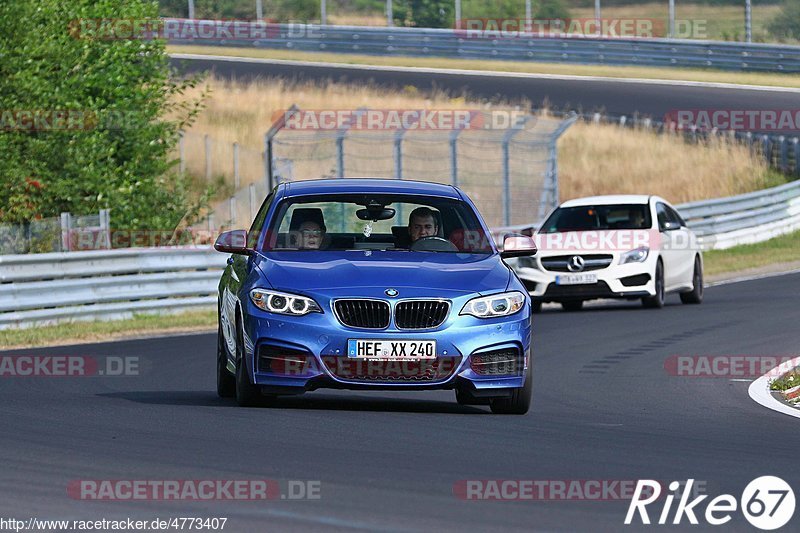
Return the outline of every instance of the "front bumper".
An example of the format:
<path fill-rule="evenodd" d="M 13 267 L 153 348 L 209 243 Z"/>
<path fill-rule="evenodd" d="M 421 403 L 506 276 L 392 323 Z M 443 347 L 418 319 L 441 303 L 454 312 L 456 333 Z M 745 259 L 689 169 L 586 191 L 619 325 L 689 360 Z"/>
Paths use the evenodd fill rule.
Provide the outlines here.
<path fill-rule="evenodd" d="M 513 264 L 514 269 L 534 300 L 545 302 L 560 302 L 574 300 L 587 300 L 605 298 L 641 298 L 655 295 L 655 286 L 654 275 L 657 258 L 652 252 L 645 262 L 619 265 L 619 254 L 615 253 L 612 262 L 608 267 L 588 272 L 596 275 L 597 284 L 558 285 L 556 281 L 557 276 L 570 273 L 546 270 L 542 265 L 541 256 Z"/>
<path fill-rule="evenodd" d="M 248 302 L 245 323 L 245 356 L 252 383 L 262 386 L 265 393 L 291 394 L 324 388 L 365 390 L 388 389 L 422 390 L 459 388 L 478 393 L 482 391 L 502 397 L 511 389 L 522 387 L 530 360 L 531 314 L 527 304 L 517 314 L 501 319 L 479 319 L 469 316 L 458 316 L 458 307 L 438 329 L 413 331 L 390 329 L 376 331 L 344 327 L 329 309 L 300 317 L 278 315 L 264 312 Z M 426 360 L 416 363 L 369 362 L 347 358 L 347 343 L 349 339 L 414 340 L 435 340 L 438 369 L 431 371 Z M 481 375 L 472 368 L 473 356 L 503 350 L 515 350 L 521 362 L 517 371 L 504 375 Z"/>

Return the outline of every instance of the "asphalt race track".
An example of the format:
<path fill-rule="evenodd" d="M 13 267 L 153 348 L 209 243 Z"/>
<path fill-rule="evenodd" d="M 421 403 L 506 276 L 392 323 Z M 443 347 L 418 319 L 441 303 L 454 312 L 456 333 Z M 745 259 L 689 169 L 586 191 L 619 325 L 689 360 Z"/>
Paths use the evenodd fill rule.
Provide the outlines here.
<path fill-rule="evenodd" d="M 768 474 L 780 476 L 798 489 L 797 420 L 762 408 L 748 397 L 747 382 L 718 378 L 675 377 L 663 370 L 669 355 L 797 355 L 800 345 L 797 303 L 800 299 L 800 275 L 795 274 L 708 288 L 702 306 L 685 306 L 671 295 L 664 310 L 645 310 L 635 303 L 610 303 L 575 313 L 548 311 L 535 316 L 534 408 L 526 417 L 491 415 L 486 407 L 458 407 L 451 392 L 315 392 L 271 408 L 242 409 L 231 400 L 218 399 L 214 390 L 215 334 L 202 334 L 0 353 L 139 357 L 141 375 L 122 377 L 0 378 L 0 455 L 2 462 L 0 516 L 83 519 L 195 517 L 228 517 L 227 531 L 305 530 L 309 528 L 402 531 L 490 531 L 498 529 L 564 531 L 620 531 L 627 508 L 625 501 L 464 501 L 453 496 L 454 483 L 468 479 L 602 480 L 704 480 L 708 495 L 731 493 L 738 499 L 749 480 Z M 321 499 L 301 501 L 84 501 L 67 497 L 69 481 L 85 479 L 265 479 L 321 481 Z M 752 530 L 739 512 L 730 523 L 716 530 Z M 661 507 L 650 512 L 655 521 Z M 628 530 L 655 529 L 639 525 Z"/>
<path fill-rule="evenodd" d="M 182 72 L 212 71 L 225 78 L 250 79 L 260 77 L 281 77 L 291 79 L 318 81 L 328 79 L 359 84 L 372 83 L 379 86 L 394 87 L 414 86 L 422 90 L 437 88 L 456 94 L 467 93 L 475 98 L 487 99 L 500 98 L 515 101 L 526 99 L 536 107 L 547 101 L 553 109 L 578 110 L 585 112 L 602 111 L 611 115 L 631 115 L 635 112 L 661 120 L 667 112 L 677 110 L 719 109 L 726 110 L 795 110 L 800 108 L 800 92 L 761 91 L 756 89 L 729 88 L 651 83 L 636 83 L 587 79 L 495 78 L 491 76 L 434 72 L 408 72 L 392 70 L 371 70 L 325 66 L 299 66 L 275 63 L 229 59 L 173 59 L 172 64 Z"/>

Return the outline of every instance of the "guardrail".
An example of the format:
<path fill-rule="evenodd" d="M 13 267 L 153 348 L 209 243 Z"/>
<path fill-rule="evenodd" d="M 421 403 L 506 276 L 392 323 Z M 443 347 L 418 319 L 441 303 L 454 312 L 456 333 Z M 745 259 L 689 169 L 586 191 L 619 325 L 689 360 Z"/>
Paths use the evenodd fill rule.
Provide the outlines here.
<path fill-rule="evenodd" d="M 150 248 L 0 256 L 0 330 L 12 327 L 26 327 L 63 321 L 125 318 L 137 313 L 162 313 L 214 308 L 219 277 L 227 258 L 206 245 L 190 248 Z M 757 242 L 800 229 L 800 180 L 770 189 L 726 198 L 683 204 L 677 207 L 692 229 L 698 233 L 704 250 L 722 249 L 741 244 Z M 537 225 L 527 225 L 492 229 L 492 233 L 498 241 L 505 231 L 517 231 Z"/>
<path fill-rule="evenodd" d="M 188 249 L 174 248 L 153 248 L 0 256 L 0 329 L 38 325 L 78 319 L 83 320 L 125 318 L 137 313 L 174 312 L 213 307 L 217 300 L 216 293 L 221 270 L 225 266 L 226 256 L 215 251 L 209 246 Z"/>
<path fill-rule="evenodd" d="M 737 245 L 759 242 L 800 229 L 800 180 L 783 185 L 756 192 L 729 197 L 683 204 L 676 206 L 681 215 L 685 218 L 690 228 L 697 233 L 704 250 L 725 249 Z"/>
<path fill-rule="evenodd" d="M 198 38 L 169 38 L 171 44 L 197 44 L 223 46 L 236 46 L 392 56 L 420 56 L 477 59 L 491 59 L 569 63 L 706 68 L 743 71 L 800 72 L 800 46 L 677 39 L 558 37 L 541 37 L 523 33 L 510 38 L 489 38 L 471 34 L 467 30 L 385 27 L 338 26 L 307 24 L 269 24 L 252 22 L 253 30 L 241 29 L 238 35 L 259 36 L 259 38 L 235 39 L 226 21 L 194 21 L 195 26 L 208 25 L 209 29 Z M 164 19 L 179 28 L 184 21 L 180 19 Z M 214 39 L 207 37 L 231 34 L 231 38 Z"/>

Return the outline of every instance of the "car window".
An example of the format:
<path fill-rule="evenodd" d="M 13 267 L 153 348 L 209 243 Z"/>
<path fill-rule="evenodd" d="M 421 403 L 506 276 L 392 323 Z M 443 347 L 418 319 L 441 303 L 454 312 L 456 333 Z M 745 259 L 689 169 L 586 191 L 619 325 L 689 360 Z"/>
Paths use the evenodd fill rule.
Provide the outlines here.
<path fill-rule="evenodd" d="M 682 227 L 686 227 L 686 224 L 684 220 L 676 210 L 669 206 L 665 206 L 669 215 L 671 221 L 677 224 Z"/>
<path fill-rule="evenodd" d="M 248 232 L 247 247 L 255 249 L 258 243 L 258 240 L 263 228 L 267 213 L 274 197 L 275 188 L 272 190 L 262 204 Z"/>
<path fill-rule="evenodd" d="M 671 221 L 671 218 L 667 210 L 667 206 L 659 201 L 656 206 L 656 210 L 659 228 L 662 232 L 666 227 L 667 222 Z"/>
<path fill-rule="evenodd" d="M 269 225 L 262 251 L 322 251 L 361 250 L 454 252 L 487 254 L 494 253 L 490 237 L 483 229 L 478 216 L 469 204 L 460 200 L 412 195 L 321 195 L 289 198 L 280 203 Z"/>
<path fill-rule="evenodd" d="M 596 205 L 569 207 L 561 207 L 552 213 L 542 226 L 541 233 L 548 233 L 572 231 L 608 230 L 619 229 L 648 229 L 651 225 L 651 217 L 646 204 L 620 204 L 618 205 Z"/>

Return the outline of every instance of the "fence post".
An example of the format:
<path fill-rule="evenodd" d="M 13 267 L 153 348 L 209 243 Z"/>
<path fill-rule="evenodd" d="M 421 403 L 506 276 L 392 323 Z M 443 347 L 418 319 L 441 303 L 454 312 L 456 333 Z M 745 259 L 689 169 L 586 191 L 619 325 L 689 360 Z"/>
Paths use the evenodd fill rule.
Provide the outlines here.
<path fill-rule="evenodd" d="M 793 139 L 794 155 L 794 173 L 796 176 L 800 176 L 800 140 L 797 136 Z"/>
<path fill-rule="evenodd" d="M 264 139 L 264 150 L 262 154 L 264 167 L 264 176 L 267 196 L 272 189 L 273 189 L 274 185 L 273 169 L 272 167 L 273 153 L 272 138 L 268 132 Z"/>
<path fill-rule="evenodd" d="M 61 247 L 63 252 L 71 251 L 71 216 L 69 212 L 63 212 L 60 214 L 61 236 Z"/>
<path fill-rule="evenodd" d="M 237 217 L 236 212 L 237 209 L 235 196 L 231 196 L 229 199 L 229 204 L 230 224 L 232 227 L 235 226 Z"/>
<path fill-rule="evenodd" d="M 454 186 L 458 186 L 458 179 L 457 142 L 461 129 L 457 128 L 450 133 L 450 148 L 451 184 Z"/>
<path fill-rule="evenodd" d="M 240 176 L 239 153 L 239 146 L 238 142 L 233 142 L 233 160 L 234 182 L 235 190 L 238 190 L 240 187 Z"/>
<path fill-rule="evenodd" d="M 772 151 L 771 138 L 765 133 L 762 137 L 762 143 L 763 155 L 765 159 L 768 166 L 771 166 L 772 158 Z"/>
<path fill-rule="evenodd" d="M 185 144 L 185 132 L 181 130 L 179 134 L 179 170 L 181 174 L 184 174 L 186 170 Z"/>
<path fill-rule="evenodd" d="M 255 219 L 257 213 L 256 208 L 256 197 L 255 184 L 251 183 L 249 186 L 249 198 L 250 216 L 251 220 Z"/>
<path fill-rule="evenodd" d="M 510 200 L 511 196 L 510 161 L 509 153 L 510 149 L 510 143 L 513 136 L 523 130 L 525 123 L 529 120 L 530 116 L 526 115 L 518 121 L 510 126 L 504 134 L 502 142 L 502 155 L 503 159 L 502 163 L 503 191 L 503 226 L 511 226 L 511 204 Z"/>
<path fill-rule="evenodd" d="M 779 146 L 780 170 L 785 173 L 788 173 L 789 169 L 788 154 L 788 145 L 786 137 L 782 135 L 778 138 Z"/>
<path fill-rule="evenodd" d="M 206 181 L 211 181 L 212 171 L 211 165 L 212 161 L 211 156 L 211 138 L 207 133 L 204 137 L 205 153 L 205 173 Z"/>
<path fill-rule="evenodd" d="M 402 141 L 406 130 L 402 128 L 395 133 L 394 140 L 394 174 L 395 179 L 403 180 L 402 152 Z"/>
<path fill-rule="evenodd" d="M 110 209 L 102 209 L 99 213 L 100 228 L 104 235 L 105 247 L 107 249 L 111 249 L 111 244 L 110 237 L 111 239 L 110 220 Z"/>

